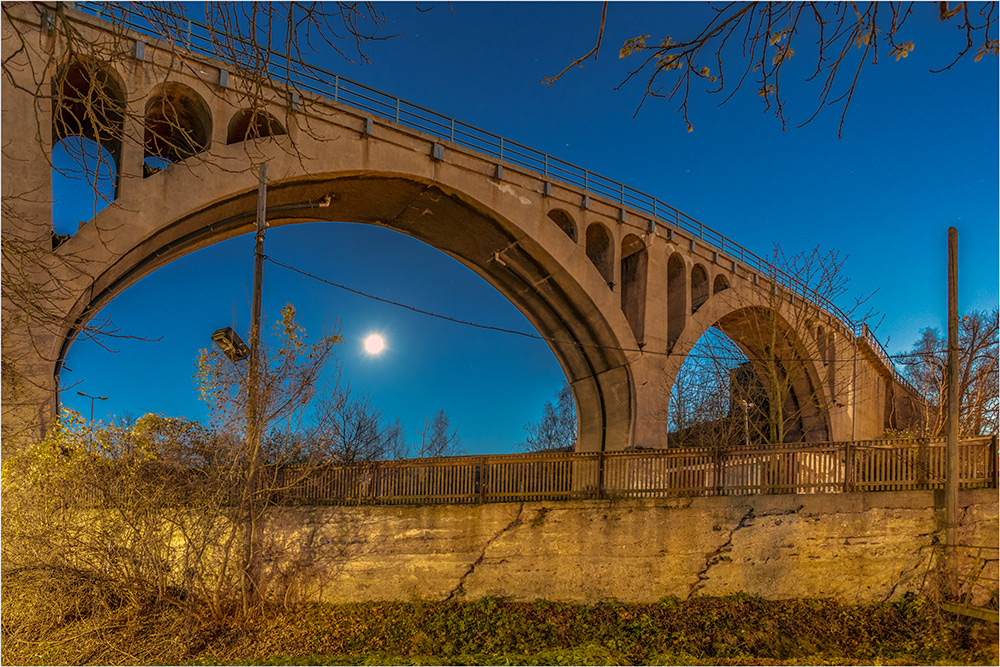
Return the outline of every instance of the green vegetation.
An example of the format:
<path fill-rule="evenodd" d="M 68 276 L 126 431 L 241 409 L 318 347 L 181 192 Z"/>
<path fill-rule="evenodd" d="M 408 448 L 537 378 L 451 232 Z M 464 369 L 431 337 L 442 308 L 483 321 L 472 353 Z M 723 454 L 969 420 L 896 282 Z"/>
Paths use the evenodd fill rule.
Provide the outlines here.
<path fill-rule="evenodd" d="M 96 581 L 62 593 L 62 607 L 56 619 L 55 605 L 49 605 L 49 622 L 43 624 L 36 604 L 30 614 L 22 585 L 31 584 L 37 594 L 45 583 L 23 581 L 5 582 L 2 655 L 4 664 L 334 664 L 959 664 L 984 664 L 996 662 L 996 635 L 994 627 L 964 622 L 940 613 L 928 599 L 908 595 L 894 602 L 848 606 L 826 600 L 771 601 L 741 594 L 726 597 L 666 598 L 653 604 L 624 604 L 612 600 L 591 606 L 541 601 L 523 603 L 487 598 L 472 602 L 399 602 L 307 605 L 289 610 L 267 609 L 237 626 L 178 613 L 178 607 L 167 604 L 144 605 L 138 600 L 116 606 L 111 594 Z M 79 604 L 66 605 L 71 594 Z"/>

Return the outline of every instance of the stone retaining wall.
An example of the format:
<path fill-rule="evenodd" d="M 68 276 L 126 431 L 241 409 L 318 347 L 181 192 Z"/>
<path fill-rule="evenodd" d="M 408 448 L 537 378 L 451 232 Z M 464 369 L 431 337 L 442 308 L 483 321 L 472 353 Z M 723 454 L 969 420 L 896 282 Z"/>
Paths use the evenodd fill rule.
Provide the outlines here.
<path fill-rule="evenodd" d="M 332 602 L 404 599 L 471 599 L 491 595 L 516 600 L 548 599 L 592 604 L 606 597 L 631 602 L 651 602 L 666 596 L 723 595 L 740 591 L 769 598 L 824 597 L 852 603 L 886 599 L 923 588 L 933 547 L 944 533 L 940 491 L 901 492 L 625 500 L 504 503 L 467 506 L 423 506 L 285 509 L 275 516 L 272 536 L 309 531 L 314 545 L 343 544 L 344 556 L 317 574 L 321 585 L 310 595 Z M 996 489 L 962 491 L 960 543 L 994 546 L 998 544 L 998 497 Z"/>

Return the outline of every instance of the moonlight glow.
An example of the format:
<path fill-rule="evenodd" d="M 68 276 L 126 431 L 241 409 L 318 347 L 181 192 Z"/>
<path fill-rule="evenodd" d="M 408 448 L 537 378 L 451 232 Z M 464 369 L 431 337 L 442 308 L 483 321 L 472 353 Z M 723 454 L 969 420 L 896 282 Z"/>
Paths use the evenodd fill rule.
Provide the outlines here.
<path fill-rule="evenodd" d="M 364 339 L 364 348 L 367 354 L 374 356 L 380 354 L 383 350 L 385 346 L 385 341 L 381 335 L 372 333 Z"/>

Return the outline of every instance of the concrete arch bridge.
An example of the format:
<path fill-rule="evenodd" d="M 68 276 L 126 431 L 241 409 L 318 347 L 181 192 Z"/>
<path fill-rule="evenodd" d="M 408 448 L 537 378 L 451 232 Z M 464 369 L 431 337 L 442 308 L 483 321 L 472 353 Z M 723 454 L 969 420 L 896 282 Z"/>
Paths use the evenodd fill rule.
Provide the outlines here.
<path fill-rule="evenodd" d="M 723 330 L 751 359 L 778 358 L 776 367 L 754 366 L 758 374 L 775 373 L 789 388 L 779 399 L 795 417 L 784 439 L 838 440 L 870 438 L 905 422 L 914 400 L 878 342 L 796 281 L 739 245 L 650 196 L 509 141 L 301 63 L 284 64 L 295 85 L 276 79 L 263 87 L 262 101 L 248 102 L 249 84 L 216 59 L 198 24 L 189 25 L 183 48 L 68 7 L 59 11 L 103 57 L 72 57 L 50 9 L 26 3 L 11 7 L 3 29 L 4 237 L 26 251 L 7 268 L 30 288 L 20 293 L 4 291 L 4 344 L 23 370 L 16 386 L 4 386 L 5 412 L 22 424 L 44 425 L 58 405 L 59 371 L 69 345 L 82 328 L 114 296 L 173 259 L 253 229 L 258 173 L 247 165 L 269 163 L 268 225 L 331 220 L 383 225 L 419 239 L 456 258 L 500 291 L 547 339 L 571 385 L 578 404 L 580 452 L 666 446 L 666 399 L 688 352 L 711 326 Z M 54 142 L 77 135 L 101 142 L 115 169 L 115 200 L 68 239 L 52 234 L 51 153 Z M 31 292 L 44 295 L 45 311 L 35 322 L 30 318 Z"/>

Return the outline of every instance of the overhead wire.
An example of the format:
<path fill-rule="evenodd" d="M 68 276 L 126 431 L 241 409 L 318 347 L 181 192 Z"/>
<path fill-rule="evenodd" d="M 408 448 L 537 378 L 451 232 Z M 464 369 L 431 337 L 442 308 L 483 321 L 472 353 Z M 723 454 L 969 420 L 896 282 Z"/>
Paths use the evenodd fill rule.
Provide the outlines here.
<path fill-rule="evenodd" d="M 265 255 L 264 259 L 274 265 L 335 288 L 378 302 L 404 309 L 415 313 L 468 327 L 508 334 L 554 344 L 614 351 L 667 357 L 679 353 L 641 348 L 634 348 L 566 340 L 468 320 L 447 315 L 379 296 L 317 275 L 293 265 L 282 262 L 269 255 Z M 827 363 L 851 363 L 851 359 L 797 357 L 793 358 L 759 357 L 702 354 L 690 352 L 683 356 L 709 360 L 738 362 L 747 361 L 805 361 Z M 888 355 L 892 357 L 915 355 Z"/>

